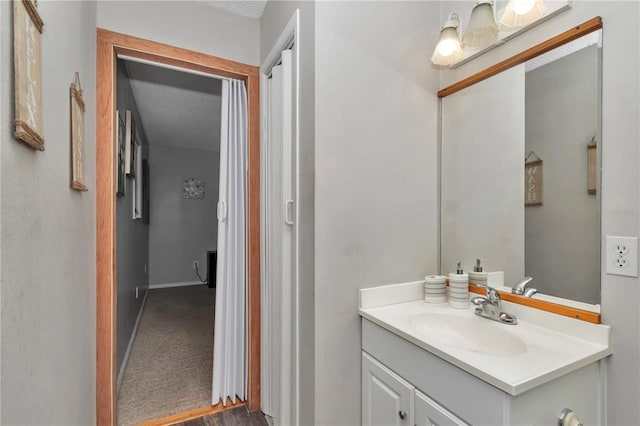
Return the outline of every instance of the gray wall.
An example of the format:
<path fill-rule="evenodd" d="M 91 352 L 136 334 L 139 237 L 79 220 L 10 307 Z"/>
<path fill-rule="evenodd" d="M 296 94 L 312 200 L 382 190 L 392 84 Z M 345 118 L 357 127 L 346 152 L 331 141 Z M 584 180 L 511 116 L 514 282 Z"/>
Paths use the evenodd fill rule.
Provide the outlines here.
<path fill-rule="evenodd" d="M 200 52 L 252 65 L 258 65 L 260 44 L 260 20 L 235 15 L 197 1 L 97 1 L 97 23 L 98 27 Z"/>
<path fill-rule="evenodd" d="M 358 315 L 358 288 L 415 280 L 438 270 L 438 206 L 437 101 L 438 76 L 429 66 L 429 55 L 439 31 L 438 2 L 373 2 L 317 2 L 316 7 L 316 45 L 315 244 L 315 425 L 360 425 L 361 399 L 361 358 L 360 319 Z"/>
<path fill-rule="evenodd" d="M 2 223 L 0 239 L 1 295 L 1 350 L 2 368 L 0 378 L 2 412 L 0 424 L 95 425 L 95 319 L 96 315 L 95 266 L 95 75 L 95 2 L 40 2 L 39 10 L 45 24 L 42 40 L 42 63 L 45 152 L 36 152 L 13 138 L 13 41 L 12 2 L 2 1 L 0 5 L 0 93 L 0 102 L 2 129 L 0 135 L 0 198 Z M 82 193 L 71 190 L 69 87 L 75 71 L 79 72 L 84 91 L 86 146 L 85 177 L 89 192 Z"/>
<path fill-rule="evenodd" d="M 216 209 L 219 187 L 219 152 L 160 146 L 149 146 L 150 186 L 150 199 L 151 207 L 149 241 L 149 283 L 152 285 L 174 283 L 193 282 L 198 280 L 192 265 L 194 260 L 199 260 L 200 275 L 205 279 L 207 271 L 206 251 L 217 248 L 217 226 Z M 188 178 L 204 179 L 206 196 L 202 199 L 182 199 L 183 181 Z"/>
<path fill-rule="evenodd" d="M 640 104 L 638 100 L 640 89 L 640 56 L 637 49 L 628 49 L 630 40 L 640 40 L 640 30 L 637 24 L 640 13 L 640 3 L 633 1 L 574 1 L 571 9 L 457 69 L 441 72 L 441 87 L 468 76 L 596 16 L 602 16 L 603 22 L 602 151 L 602 231 L 600 246 L 604 244 L 604 235 L 638 236 L 640 221 L 640 149 L 638 143 L 640 136 Z M 625 425 L 640 424 L 640 290 L 640 279 L 605 274 L 601 268 L 601 293 L 603 322 L 612 326 L 614 355 L 607 361 L 607 420 L 609 425 Z M 471 10 L 475 0 L 442 3 L 440 19 L 444 21 L 449 12 Z"/>
<path fill-rule="evenodd" d="M 297 8 L 300 10 L 300 96 L 300 123 L 299 206 L 300 216 L 298 221 L 299 231 L 299 316 L 298 321 L 300 337 L 299 370 L 300 405 L 299 416 L 300 424 L 307 425 L 316 424 L 314 411 L 315 401 L 315 296 L 314 292 L 315 236 L 314 220 L 315 198 L 315 69 L 315 3 L 308 1 L 288 1 L 270 0 L 267 4 L 261 23 L 261 46 L 260 53 L 261 61 L 265 60 L 279 36 Z"/>
<path fill-rule="evenodd" d="M 116 197 L 116 235 L 117 299 L 117 367 L 120 375 L 125 353 L 141 308 L 143 299 L 148 283 L 148 276 L 145 270 L 149 262 L 148 258 L 149 248 L 149 226 L 143 224 L 142 219 L 132 220 L 134 179 L 126 177 L 125 197 Z M 123 61 L 118 61 L 116 107 L 124 122 L 126 109 L 132 111 L 132 117 L 141 136 L 145 140 L 141 117 L 138 111 L 125 67 Z M 143 145 L 143 158 L 146 157 L 147 147 Z M 140 288 L 136 298 L 136 287 Z"/>
<path fill-rule="evenodd" d="M 596 194 L 588 194 L 586 182 L 587 176 L 587 144 L 595 134 L 599 142 L 599 65 L 597 45 L 593 45 L 526 73 L 525 81 L 526 99 L 526 132 L 525 153 L 533 151 L 543 159 L 544 201 L 542 206 L 526 207 L 525 212 L 525 274 L 535 278 L 535 287 L 543 293 L 594 304 L 600 303 L 600 232 L 600 191 Z"/>

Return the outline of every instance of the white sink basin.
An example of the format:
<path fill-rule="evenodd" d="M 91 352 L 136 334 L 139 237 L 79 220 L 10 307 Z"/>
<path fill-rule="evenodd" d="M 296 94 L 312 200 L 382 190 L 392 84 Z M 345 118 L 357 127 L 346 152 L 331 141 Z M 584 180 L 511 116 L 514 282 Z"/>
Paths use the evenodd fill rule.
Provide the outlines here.
<path fill-rule="evenodd" d="M 359 312 L 362 317 L 475 376 L 514 396 L 599 360 L 612 353 L 610 327 L 603 325 L 597 325 L 503 301 L 503 311 L 517 317 L 518 325 L 507 325 L 475 315 L 473 305 L 466 309 L 455 309 L 445 304 L 430 304 L 424 302 L 424 280 L 361 290 L 361 303 Z"/>
<path fill-rule="evenodd" d="M 526 343 L 511 330 L 512 326 L 503 324 L 473 315 L 462 315 L 453 312 L 444 314 L 421 313 L 409 316 L 409 323 L 419 333 L 429 338 L 438 340 L 447 345 L 458 349 L 498 356 L 514 356 L 528 351 Z"/>

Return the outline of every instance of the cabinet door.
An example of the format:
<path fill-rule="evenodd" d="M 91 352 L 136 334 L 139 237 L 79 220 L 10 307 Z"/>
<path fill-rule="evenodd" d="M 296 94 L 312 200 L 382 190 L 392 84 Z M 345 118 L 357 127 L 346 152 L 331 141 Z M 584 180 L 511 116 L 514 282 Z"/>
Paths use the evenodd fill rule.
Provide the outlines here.
<path fill-rule="evenodd" d="M 363 351 L 362 356 L 362 424 L 368 426 L 414 426 L 413 407 L 413 393 L 414 387 Z"/>
<path fill-rule="evenodd" d="M 466 426 L 467 424 L 424 394 L 416 390 L 415 393 L 415 412 L 416 426 Z"/>

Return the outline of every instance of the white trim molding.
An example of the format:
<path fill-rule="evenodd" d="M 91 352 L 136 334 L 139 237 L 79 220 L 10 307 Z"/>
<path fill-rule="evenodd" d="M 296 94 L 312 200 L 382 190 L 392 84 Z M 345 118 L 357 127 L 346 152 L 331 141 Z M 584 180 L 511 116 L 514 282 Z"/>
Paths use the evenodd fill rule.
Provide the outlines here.
<path fill-rule="evenodd" d="M 139 312 L 126 350 L 124 355 L 122 364 L 121 364 L 117 379 L 117 393 L 119 394 L 121 388 L 121 384 L 128 362 L 129 357 L 135 338 L 136 338 L 138 329 L 144 309 L 149 291 L 149 289 L 146 289 Z"/>

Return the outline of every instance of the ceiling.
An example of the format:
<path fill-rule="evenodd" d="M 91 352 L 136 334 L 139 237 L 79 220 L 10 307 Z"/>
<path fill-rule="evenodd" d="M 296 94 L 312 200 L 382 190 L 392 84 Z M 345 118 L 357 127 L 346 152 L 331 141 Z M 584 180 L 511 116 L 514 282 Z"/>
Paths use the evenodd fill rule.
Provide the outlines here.
<path fill-rule="evenodd" d="M 221 9 L 222 9 L 235 14 L 249 17 L 259 19 L 262 15 L 266 6 L 267 0 L 199 0 L 208 5 Z"/>
<path fill-rule="evenodd" d="M 221 80 L 136 62 L 125 61 L 133 93 L 146 137 L 146 142 L 152 146 L 162 146 L 219 151 L 220 141 L 221 97 Z"/>

